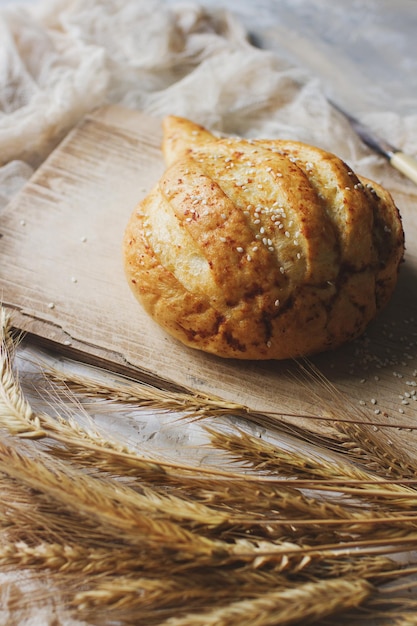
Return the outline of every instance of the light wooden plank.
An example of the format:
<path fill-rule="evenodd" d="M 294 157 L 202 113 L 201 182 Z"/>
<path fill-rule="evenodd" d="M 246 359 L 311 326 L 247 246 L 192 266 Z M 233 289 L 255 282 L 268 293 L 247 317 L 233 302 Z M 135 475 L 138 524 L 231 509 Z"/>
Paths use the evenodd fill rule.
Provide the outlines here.
<path fill-rule="evenodd" d="M 164 385 L 184 386 L 243 403 L 258 411 L 283 409 L 289 412 L 317 412 L 317 401 L 309 389 L 293 378 L 298 368 L 291 362 L 249 362 L 227 361 L 186 348 L 167 336 L 142 310 L 131 293 L 123 273 L 121 243 L 124 229 L 132 209 L 158 179 L 162 171 L 160 119 L 118 107 L 105 107 L 88 116 L 52 154 L 0 217 L 0 297 L 5 305 L 14 311 L 14 324 L 39 340 L 79 359 L 98 364 L 146 380 L 162 381 Z M 407 258 L 394 299 L 388 308 L 370 328 L 365 337 L 337 351 L 314 358 L 313 362 L 357 404 L 361 399 L 367 403 L 363 410 L 374 416 L 377 409 L 402 422 L 417 418 L 417 401 L 402 405 L 399 396 L 414 389 L 405 382 L 417 382 L 417 307 L 416 288 L 417 266 L 417 215 L 412 196 L 395 198 L 402 211 L 407 238 Z"/>

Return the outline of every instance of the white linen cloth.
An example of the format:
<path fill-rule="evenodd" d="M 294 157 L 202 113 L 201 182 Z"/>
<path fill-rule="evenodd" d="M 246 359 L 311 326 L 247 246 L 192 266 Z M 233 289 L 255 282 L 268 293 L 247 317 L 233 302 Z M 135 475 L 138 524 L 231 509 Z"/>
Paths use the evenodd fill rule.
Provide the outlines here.
<path fill-rule="evenodd" d="M 103 104 L 117 103 L 159 115 L 174 114 L 186 116 L 215 130 L 245 136 L 293 138 L 320 146 L 338 154 L 360 173 L 383 182 L 388 174 L 391 189 L 410 188 L 406 180 L 391 170 L 381 158 L 368 152 L 342 117 L 334 111 L 325 98 L 321 82 L 276 53 L 258 49 L 248 43 L 244 27 L 224 9 L 206 10 L 194 3 L 177 4 L 152 0 L 41 0 L 30 5 L 10 5 L 0 10 L 0 205 L 4 206 L 69 129 L 89 111 Z M 417 114 L 406 117 L 388 111 L 367 115 L 374 128 L 412 154 L 417 154 Z"/>

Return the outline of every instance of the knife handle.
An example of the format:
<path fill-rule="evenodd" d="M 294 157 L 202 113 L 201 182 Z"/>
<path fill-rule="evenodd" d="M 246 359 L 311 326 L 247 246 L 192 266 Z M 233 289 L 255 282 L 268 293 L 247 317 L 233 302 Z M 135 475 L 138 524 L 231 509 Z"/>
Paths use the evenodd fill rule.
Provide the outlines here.
<path fill-rule="evenodd" d="M 417 184 L 417 160 L 409 155 L 406 154 L 400 151 L 395 151 L 390 157 L 390 164 L 410 179 Z"/>

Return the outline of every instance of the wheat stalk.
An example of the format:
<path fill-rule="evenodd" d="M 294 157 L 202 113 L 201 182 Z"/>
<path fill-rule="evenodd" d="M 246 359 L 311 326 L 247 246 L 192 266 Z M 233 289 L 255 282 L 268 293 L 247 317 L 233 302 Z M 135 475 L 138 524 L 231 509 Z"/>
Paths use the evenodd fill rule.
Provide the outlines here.
<path fill-rule="evenodd" d="M 24 403 L 15 402 L 14 397 L 24 399 L 16 384 L 12 384 L 13 394 L 9 394 L 8 406 L 14 407 L 14 421 L 12 427 L 8 415 L 7 426 L 17 434 L 22 432 L 27 436 L 39 437 L 47 434 L 69 446 L 80 448 L 78 454 L 84 461 L 93 460 L 96 467 L 102 462 L 102 467 L 110 471 L 124 470 L 128 473 L 151 470 L 150 463 L 145 465 L 137 456 L 119 444 L 102 438 L 96 433 L 87 432 L 79 427 L 74 421 L 67 421 L 57 417 L 53 419 L 46 415 L 38 415 L 35 420 L 30 409 L 31 425 L 27 427 L 28 415 L 19 409 Z M 85 393 L 101 394 L 128 402 L 135 401 L 142 405 L 163 407 L 167 410 L 186 409 L 192 413 L 201 409 L 200 416 L 206 411 L 211 415 L 213 410 L 234 413 L 243 411 L 246 416 L 249 411 L 247 407 L 202 396 L 193 396 L 189 393 L 174 394 L 141 384 L 128 385 L 116 384 L 110 386 L 72 374 L 64 374 L 53 368 L 49 372 L 51 377 L 61 382 L 64 380 Z M 359 425 L 336 422 L 342 429 L 349 430 L 360 429 Z M 155 464 L 151 467 L 158 473 L 163 473 L 161 465 Z M 10 368 L 6 368 L 9 381 L 13 382 Z M 376 449 L 375 442 L 371 439 L 374 449 Z M 112 449 L 114 454 L 109 454 Z"/>
<path fill-rule="evenodd" d="M 187 412 L 189 417 L 209 417 L 215 415 L 246 415 L 250 410 L 245 406 L 239 403 L 225 401 L 219 398 L 190 390 L 182 391 L 168 391 L 142 382 L 126 379 L 122 382 L 111 382 L 76 374 L 72 372 L 60 370 L 56 367 L 47 367 L 44 371 L 47 376 L 57 383 L 62 383 L 70 387 L 73 391 L 78 392 L 96 399 L 101 397 L 105 399 L 166 412 Z"/>
<path fill-rule="evenodd" d="M 137 606 L 149 609 L 153 607 L 159 610 L 166 607 L 196 606 L 200 609 L 204 606 L 210 607 L 212 595 L 215 595 L 217 601 L 221 600 L 228 601 L 246 597 L 253 597 L 264 592 L 266 588 L 259 585 L 255 586 L 252 579 L 249 585 L 238 585 L 231 575 L 232 580 L 226 582 L 223 578 L 223 585 L 216 584 L 213 572 L 206 575 L 193 573 L 192 577 L 177 576 L 173 578 L 166 578 L 163 573 L 156 578 L 121 576 L 110 577 L 105 580 L 99 580 L 92 589 L 76 593 L 73 599 L 73 603 L 81 612 L 105 604 L 107 610 L 124 609 L 132 609 Z M 279 586 L 283 588 L 293 587 L 294 583 L 285 577 L 274 575 L 274 587 Z"/>
<path fill-rule="evenodd" d="M 328 419 L 333 420 L 332 424 L 337 433 L 334 438 L 335 446 L 341 451 L 346 450 L 351 457 L 360 461 L 364 465 L 381 476 L 396 476 L 402 479 L 410 477 L 415 478 L 417 471 L 417 462 L 406 454 L 404 450 L 400 448 L 387 438 L 384 431 L 390 425 L 379 421 L 372 424 L 364 411 L 345 396 L 312 364 L 306 361 L 304 367 L 300 365 L 301 370 L 305 376 L 305 381 L 308 385 L 314 398 L 326 410 Z M 349 414 L 349 419 L 341 418 L 340 414 L 342 410 L 344 414 Z M 390 426 L 398 429 L 399 425 L 395 423 Z M 314 389 L 311 382 L 315 384 Z"/>
<path fill-rule="evenodd" d="M 315 388 L 311 391 L 317 399 L 317 407 L 326 407 L 331 409 L 327 416 L 322 410 L 316 414 L 305 414 L 282 411 L 270 411 L 256 412 L 245 404 L 228 401 L 214 395 L 209 395 L 182 387 L 181 391 L 173 389 L 168 390 L 119 375 L 117 381 L 100 376 L 101 372 L 90 366 L 91 375 L 82 375 L 44 363 L 43 373 L 58 385 L 65 394 L 68 388 L 79 394 L 96 400 L 100 398 L 110 401 L 166 412 L 184 413 L 189 418 L 197 419 L 229 415 L 243 418 L 267 428 L 289 434 L 294 434 L 307 441 L 332 443 L 332 439 L 287 420 L 292 418 L 308 420 L 333 426 L 335 421 L 339 423 L 356 424 L 396 430 L 400 428 L 414 429 L 412 424 L 399 425 L 379 419 L 375 422 L 369 420 L 368 416 L 354 405 L 311 364 L 307 362 L 304 366 L 298 361 L 299 370 L 304 373 L 305 380 L 298 378 L 298 383 L 311 386 L 312 381 L 318 382 L 322 390 L 332 397 L 327 402 Z M 334 405 L 344 407 L 350 418 L 334 415 Z"/>
<path fill-rule="evenodd" d="M 14 344 L 11 335 L 11 318 L 1 306 L 0 311 L 0 372 L 0 422 L 7 421 L 10 428 L 21 436 L 36 438 L 44 435 L 38 420 L 34 414 L 30 405 L 27 401 L 15 376 L 12 371 L 11 358 L 13 352 Z"/>
<path fill-rule="evenodd" d="M 152 607 L 160 609 L 167 606 L 174 606 L 179 603 L 179 598 L 185 603 L 190 603 L 197 598 L 201 599 L 208 595 L 204 588 L 196 588 L 193 584 L 185 585 L 181 582 L 165 578 L 163 575 L 157 579 L 153 579 L 141 577 L 135 578 L 118 576 L 113 579 L 101 581 L 92 589 L 76 593 L 72 602 L 79 612 L 83 613 L 95 607 L 106 606 L 106 611 L 130 608 L 146 607 L 149 611 Z"/>
<path fill-rule="evenodd" d="M 148 514 L 155 509 L 145 497 L 119 484 L 94 478 L 55 462 L 53 468 L 49 468 L 50 463 L 47 457 L 39 452 L 36 459 L 23 454 L 15 448 L 0 441 L 0 471 L 33 488 L 42 490 L 55 500 L 72 509 L 94 517 L 103 525 L 110 524 L 116 530 L 123 531 L 125 537 L 134 542 L 163 543 L 178 550 L 190 548 L 195 549 L 196 553 L 209 554 L 216 553 L 217 545 L 202 537 L 198 536 L 170 521 L 151 518 Z"/>
<path fill-rule="evenodd" d="M 5 312 L 4 308 L 0 306 L 0 424 L 13 434 L 25 438 L 37 439 L 50 437 L 69 446 L 78 446 L 85 450 L 85 456 L 89 452 L 91 456 L 95 455 L 96 463 L 101 459 L 106 462 L 109 450 L 113 450 L 116 463 L 130 467 L 143 467 L 140 459 L 119 443 L 112 442 L 99 436 L 98 433 L 88 432 L 83 429 L 73 420 L 66 420 L 58 416 L 53 418 L 45 413 L 36 414 L 27 400 L 13 371 L 11 361 L 15 346 L 11 334 L 11 316 Z M 153 473 L 163 473 L 164 469 L 153 464 L 152 469 Z M 148 472 L 151 468 L 149 462 L 145 467 Z M 115 469 L 111 465 L 108 470 Z"/>
<path fill-rule="evenodd" d="M 261 564 L 274 563 L 278 571 L 290 570 L 299 571 L 301 563 L 309 564 L 310 559 L 305 560 L 305 554 L 310 554 L 311 558 L 340 555 L 340 546 L 330 544 L 321 546 L 315 549 L 285 542 L 279 543 L 239 540 L 230 545 L 220 540 L 211 540 L 186 530 L 169 520 L 159 520 L 149 516 L 149 509 L 145 515 L 136 502 L 136 494 L 125 497 L 121 486 L 111 487 L 106 483 L 104 487 L 98 480 L 71 471 L 69 475 L 55 463 L 53 471 L 47 469 L 48 462 L 40 464 L 3 445 L 0 449 L 1 453 L 0 469 L 29 485 L 44 489 L 49 495 L 59 502 L 94 518 L 102 525 L 110 525 L 122 533 L 121 537 L 134 545 L 138 543 L 150 546 L 156 551 L 168 547 L 175 552 L 180 553 L 182 559 L 191 558 L 194 564 L 199 563 L 221 564 L 243 559 L 257 567 Z M 350 556 L 353 547 L 382 545 L 384 541 L 345 543 Z M 401 545 L 406 545 L 415 540 L 415 535 L 407 536 L 401 539 Z"/>
<path fill-rule="evenodd" d="M 343 484 L 350 479 L 357 482 L 355 487 L 336 487 L 346 494 L 352 494 L 376 501 L 385 502 L 389 499 L 390 506 L 396 506 L 400 508 L 417 509 L 417 491 L 401 484 L 388 483 L 376 476 L 352 464 L 333 459 L 330 461 L 323 457 L 313 457 L 295 450 L 286 450 L 243 432 L 226 434 L 216 431 L 211 431 L 211 440 L 214 445 L 225 450 L 249 464 L 255 470 L 271 473 L 294 476 L 298 479 L 311 478 L 322 480 L 322 489 L 331 490 L 332 486 L 327 482 L 335 479 Z"/>
<path fill-rule="evenodd" d="M 115 546 L 113 550 L 83 547 L 78 545 L 42 543 L 34 546 L 20 541 L 0 547 L 0 566 L 51 570 L 55 575 L 66 576 L 61 582 L 62 592 L 79 611 L 91 610 L 100 605 L 113 610 L 137 606 L 149 607 L 152 603 L 157 607 L 170 604 L 180 606 L 195 599 L 199 605 L 214 594 L 217 599 L 233 599 L 256 596 L 270 590 L 298 585 L 300 581 L 286 578 L 276 572 L 242 569 L 224 571 L 210 568 L 184 576 L 180 574 L 168 579 L 159 569 L 159 562 L 148 564 L 146 556 Z M 328 577 L 346 568 L 351 576 L 363 574 L 369 579 L 377 572 L 393 570 L 394 562 L 373 557 L 349 568 L 347 562 L 329 564 Z M 81 575 L 88 588 L 82 591 L 76 591 Z M 144 578 L 143 573 L 147 571 L 158 578 Z M 315 570 L 315 575 L 319 574 L 320 570 Z"/>
<path fill-rule="evenodd" d="M 371 473 L 368 465 L 385 452 L 363 453 L 364 469 L 338 458 L 328 460 L 319 454 L 309 457 L 297 450 L 288 450 L 237 431 L 225 434 L 216 429 L 210 429 L 211 445 L 230 454 L 243 465 L 238 472 L 205 467 L 197 468 L 156 458 L 144 459 L 127 448 L 77 424 L 75 420 L 35 413 L 25 398 L 11 363 L 14 347 L 10 332 L 10 319 L 2 313 L 0 423 L 13 434 L 0 441 L 0 464 L 2 495 L 0 514 L 4 542 L 0 549 L 0 568 L 48 572 L 66 602 L 83 617 L 137 624 L 139 619 L 148 626 L 162 622 L 169 626 L 208 624 L 230 626 L 242 621 L 253 626 L 300 623 L 323 619 L 339 611 L 349 616 L 349 610 L 379 596 L 373 585 L 411 573 L 411 568 L 400 569 L 388 556 L 393 551 L 414 548 L 417 542 L 417 491 L 401 482 L 401 466 L 392 470 L 398 481 L 388 481 Z M 244 406 L 190 393 L 166 392 L 144 385 L 116 383 L 110 388 L 81 377 L 79 381 L 67 379 L 69 386 L 97 397 L 112 391 L 115 401 L 123 386 L 124 403 L 186 413 L 193 418 L 231 414 L 266 423 L 286 416 L 252 416 Z M 297 435 L 305 441 L 320 441 L 301 428 L 279 423 L 273 430 Z M 317 499 L 304 494 L 302 487 L 322 491 Z M 333 420 L 338 435 L 348 420 Z M 389 474 L 389 460 L 380 464 L 378 471 Z M 328 495 L 335 490 L 345 498 L 336 502 Z M 128 484 L 117 481 L 117 476 L 130 476 Z M 363 426 L 355 421 L 356 437 Z M 84 584 L 82 591 L 77 588 L 81 576 Z"/>
<path fill-rule="evenodd" d="M 0 567 L 7 568 L 16 567 L 38 569 L 45 569 L 57 574 L 76 574 L 74 581 L 78 586 L 80 576 L 89 576 L 89 585 L 99 575 L 97 585 L 103 584 L 115 590 L 115 595 L 124 593 L 119 588 L 128 585 L 134 590 L 138 575 L 148 572 L 154 575 L 156 570 L 158 580 L 166 579 L 166 574 L 159 570 L 160 560 L 152 561 L 148 552 L 137 551 L 134 546 L 124 547 L 115 543 L 102 548 L 72 543 L 59 543 L 41 542 L 33 546 L 22 540 L 0 546 Z M 227 593 L 241 593 L 260 592 L 267 587 L 290 584 L 286 578 L 273 570 L 265 571 L 238 567 L 234 569 L 223 570 L 216 567 L 206 567 L 202 570 L 193 570 L 191 578 L 187 572 L 184 576 L 180 564 L 176 573 L 172 568 L 170 571 L 178 588 L 193 585 L 203 588 L 228 589 Z M 369 573 L 374 566 L 371 562 L 368 568 L 363 568 Z M 387 566 L 382 563 L 378 563 L 378 570 Z M 70 579 L 66 578 L 65 583 L 67 587 Z M 115 578 L 108 582 L 113 573 Z M 93 593 L 90 602 L 94 602 Z M 106 575 L 104 582 L 102 575 Z"/>
<path fill-rule="evenodd" d="M 182 391 L 161 389 L 141 382 L 125 379 L 121 382 L 101 380 L 97 377 L 89 377 L 62 370 L 49 366 L 44 369 L 45 374 L 66 392 L 67 388 L 94 399 L 103 398 L 109 401 L 114 401 L 161 412 L 174 412 L 185 416 L 189 419 L 200 420 L 206 418 L 216 418 L 231 415 L 283 434 L 296 436 L 300 439 L 308 442 L 322 444 L 327 442 L 327 438 L 323 435 L 293 421 L 304 418 L 321 422 L 325 418 L 312 415 L 304 415 L 281 411 L 260 413 L 243 404 L 224 400 L 215 396 L 196 392 L 188 388 Z"/>
<path fill-rule="evenodd" d="M 5 347 L 10 343 L 5 332 L 5 336 L 0 344 L 0 424 L 12 434 L 24 438 L 38 439 L 50 438 L 65 445 L 65 449 L 70 451 L 72 459 L 84 464 L 92 464 L 97 468 L 101 468 L 113 473 L 120 473 L 125 475 L 136 474 L 145 476 L 150 480 L 160 479 L 163 483 L 166 470 L 162 464 L 154 460 L 150 461 L 142 458 L 117 442 L 102 438 L 98 433 L 82 429 L 75 420 L 66 420 L 57 415 L 53 418 L 45 413 L 35 414 L 26 399 L 18 382 L 14 376 L 8 352 Z M 172 468 L 173 464 L 165 463 L 166 468 Z M 61 456 L 65 456 L 65 451 L 60 449 Z"/>
<path fill-rule="evenodd" d="M 378 473 L 378 475 L 388 477 L 392 476 L 397 477 L 401 480 L 408 478 L 415 478 L 417 473 L 417 463 L 407 455 L 404 451 L 393 445 L 392 441 L 386 438 L 385 434 L 379 430 L 375 432 L 371 426 L 364 424 L 350 423 L 335 421 L 333 426 L 340 432 L 340 437 L 338 441 L 343 449 L 348 449 L 351 458 L 355 458 L 367 467 Z"/>
<path fill-rule="evenodd" d="M 74 422 L 70 422 L 57 418 L 53 419 L 44 414 L 36 416 L 35 424 L 32 419 L 33 413 L 30 409 L 26 411 L 28 404 L 24 399 L 19 387 L 10 383 L 6 389 L 13 390 L 13 393 L 9 393 L 7 406 L 13 409 L 14 419 L 11 431 L 17 434 L 24 433 L 25 437 L 32 427 L 31 436 L 42 437 L 51 437 L 63 443 L 72 451 L 76 448 L 78 461 L 82 462 L 94 460 L 95 467 L 101 467 L 109 471 L 117 471 L 129 474 L 141 473 L 151 479 L 156 477 L 164 479 L 169 465 L 165 463 L 140 459 L 137 455 L 128 452 L 120 446 L 91 433 L 87 433 Z M 7 367 L 7 379 L 13 383 L 13 379 L 10 367 Z M 180 465 L 174 464 L 176 474 Z M 18 398 L 19 402 L 14 402 L 14 397 Z M 18 421 L 18 426 L 14 427 L 16 420 Z M 6 420 L 9 429 L 11 424 Z M 30 418 L 28 425 L 28 414 Z"/>
<path fill-rule="evenodd" d="M 297 499 L 294 491 L 289 494 L 290 497 L 284 497 L 288 495 L 288 490 L 284 490 L 285 495 L 280 493 L 275 490 L 275 496 L 280 496 L 281 503 L 286 501 L 290 502 L 292 509 L 296 509 L 297 507 L 294 503 L 297 503 Z M 295 525 L 300 524 L 300 520 L 278 520 L 278 530 L 282 524 L 290 524 Z M 367 521 L 370 519 L 377 522 L 376 516 L 367 519 L 365 515 L 361 515 L 357 520 L 357 527 L 359 527 L 359 524 Z M 300 502 L 305 508 L 312 504 L 310 500 L 310 502 L 306 501 L 302 497 L 298 496 L 298 508 L 299 508 Z M 202 514 L 202 521 L 205 521 L 206 524 L 209 523 L 210 518 L 207 514 L 213 512 L 205 509 Z M 183 517 L 186 516 L 184 512 L 185 506 L 183 501 L 179 501 L 179 506 L 181 510 L 181 514 Z M 380 521 L 384 522 L 389 522 L 398 521 L 393 518 L 386 518 Z M 192 504 L 191 507 L 193 509 L 191 517 L 195 516 L 196 505 Z M 343 513 L 343 509 L 339 508 L 334 508 L 333 512 L 337 511 L 337 514 Z M 328 519 L 325 523 L 333 524 L 338 521 L 333 519 Z M 220 516 L 219 523 L 226 522 L 226 518 Z M 345 512 L 344 517 L 349 518 L 349 516 Z M 240 521 L 241 525 L 245 523 L 245 521 Z M 163 504 L 159 508 L 165 508 Z M 252 520 L 252 524 L 256 523 L 256 521 Z M 156 497 L 153 493 L 152 497 Z M 353 519 L 351 515 L 349 519 Z M 404 523 L 404 519 L 400 520 Z M 352 531 L 356 530 L 353 527 Z M 165 505 L 167 501 L 165 498 Z M 166 507 L 168 509 L 171 507 Z M 233 522 L 233 517 L 231 521 Z M 274 521 L 272 519 L 271 523 Z M 172 497 L 171 500 L 172 503 Z"/>
<path fill-rule="evenodd" d="M 217 514 L 217 522 L 216 520 L 212 510 L 208 511 L 205 507 L 199 507 L 194 503 L 185 503 L 183 499 L 177 503 L 183 517 L 187 517 L 186 511 L 187 507 L 193 509 L 189 515 L 190 519 L 196 521 L 197 513 L 197 508 L 201 509 L 200 518 L 203 522 L 210 518 L 212 524 L 227 522 L 229 518 L 220 515 L 220 513 Z M 175 498 L 171 497 L 169 499 L 158 496 L 154 493 L 152 493 L 152 498 L 154 498 L 154 504 L 158 498 L 159 502 L 159 508 L 161 509 L 173 511 L 173 501 L 175 504 Z M 296 508 L 293 504 L 298 502 L 294 492 L 290 493 L 290 498 L 283 497 L 282 493 L 278 494 L 275 490 L 275 496 L 279 496 L 282 502 L 286 500 L 292 502 L 292 509 Z M 133 460 L 135 465 L 145 465 L 135 458 Z M 304 506 L 307 507 L 311 505 L 311 501 L 309 502 L 304 502 Z M 155 470 L 155 464 L 151 462 L 150 467 Z M 240 524 L 249 523 L 240 520 Z M 147 494 L 149 499 L 151 496 L 151 492 Z M 83 436 L 81 432 L 81 438 L 84 443 Z M 300 498 L 298 495 L 298 501 L 300 504 Z M 158 473 L 160 473 L 160 468 L 157 469 Z M 73 434 L 73 429 L 71 429 L 71 434 Z M 93 446 L 93 451 L 95 451 L 95 446 Z M 149 462 L 146 465 L 147 468 L 149 466 Z M 50 428 L 45 432 L 49 432 Z M 266 506 L 269 506 L 268 502 Z M 237 524 L 239 520 L 236 520 Z M 358 520 L 359 523 L 362 520 Z M 66 439 L 64 440 L 68 443 Z M 207 514 L 210 513 L 210 516 Z M 340 508 L 339 513 L 340 515 Z"/>
<path fill-rule="evenodd" d="M 303 558 L 302 549 L 296 544 L 259 541 L 236 540 L 231 544 L 219 539 L 210 539 L 187 529 L 171 519 L 155 515 L 155 511 L 145 497 L 121 485 L 94 478 L 55 462 L 51 468 L 47 457 L 39 452 L 36 459 L 21 453 L 17 449 L 0 442 L 0 471 L 22 482 L 28 486 L 42 491 L 55 501 L 66 507 L 96 520 L 99 527 L 113 528 L 113 532 L 122 533 L 121 538 L 134 545 L 143 545 L 151 547 L 155 550 L 169 549 L 179 555 L 181 559 L 192 558 L 195 563 L 205 563 L 218 564 L 243 560 L 257 564 L 269 562 L 277 563 L 280 568 L 292 566 L 298 567 Z"/>
<path fill-rule="evenodd" d="M 302 584 L 295 588 L 269 592 L 257 598 L 239 601 L 225 606 L 217 607 L 210 612 L 189 614 L 178 618 L 174 617 L 167 620 L 160 626 L 234 626 L 238 623 L 246 623 L 252 626 L 273 626 L 277 624 L 281 626 L 318 620 L 341 610 L 358 606 L 362 603 L 371 595 L 374 588 L 365 580 L 336 579 Z"/>
<path fill-rule="evenodd" d="M 25 569 L 30 568 L 36 571 L 44 569 L 57 574 L 76 574 L 75 582 L 79 584 L 79 576 L 90 577 L 114 572 L 121 575 L 141 570 L 146 570 L 146 560 L 148 556 L 131 548 L 127 548 L 120 545 L 107 543 L 106 547 L 92 546 L 66 542 L 53 543 L 44 541 L 33 545 L 22 540 L 0 545 L 0 566 L 4 568 L 16 567 Z M 149 560 L 147 568 L 151 569 Z"/>

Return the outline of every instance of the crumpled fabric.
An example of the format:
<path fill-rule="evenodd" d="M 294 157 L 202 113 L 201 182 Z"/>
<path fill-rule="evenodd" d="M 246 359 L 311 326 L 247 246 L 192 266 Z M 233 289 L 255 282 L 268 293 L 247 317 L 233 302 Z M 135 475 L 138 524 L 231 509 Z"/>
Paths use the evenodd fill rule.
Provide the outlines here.
<path fill-rule="evenodd" d="M 30 571 L 9 571 L 5 573 L 0 573 L 0 620 L 2 625 L 35 626 L 89 626 L 86 622 L 72 618 L 59 602 L 59 592 L 49 594 L 45 594 L 45 588 L 52 583 L 47 577 L 34 576 Z M 27 603 L 27 597 L 31 597 L 31 602 Z"/>
<path fill-rule="evenodd" d="M 1 61 L 0 66 L 0 157 L 2 165 L 12 160 L 22 160 L 34 167 L 38 166 L 58 142 L 83 115 L 102 104 L 117 103 L 136 108 L 149 110 L 149 97 L 153 94 L 163 94 L 170 86 L 189 74 L 208 58 L 246 46 L 243 32 L 224 15 L 210 17 L 196 6 L 179 10 L 171 9 L 156 1 L 89 0 L 76 2 L 44 2 L 34 7 L 10 7 L 0 12 Z"/>
<path fill-rule="evenodd" d="M 116 103 L 157 115 L 174 114 L 185 116 L 214 130 L 249 137 L 280 137 L 305 141 L 336 153 L 362 174 L 383 182 L 389 168 L 391 188 L 408 189 L 406 181 L 390 169 L 381 158 L 368 153 L 346 121 L 328 104 L 319 81 L 275 52 L 257 49 L 249 43 L 245 30 L 235 17 L 224 10 L 206 10 L 195 4 L 167 4 L 158 0 L 43 0 L 31 6 L 10 6 L 0 11 L 0 170 L 0 207 L 4 206 L 71 128 L 88 112 L 104 104 Z M 393 112 L 369 114 L 369 120 L 375 130 L 381 130 L 388 140 L 393 134 L 398 146 L 417 152 L 417 116 L 402 118 Z"/>

